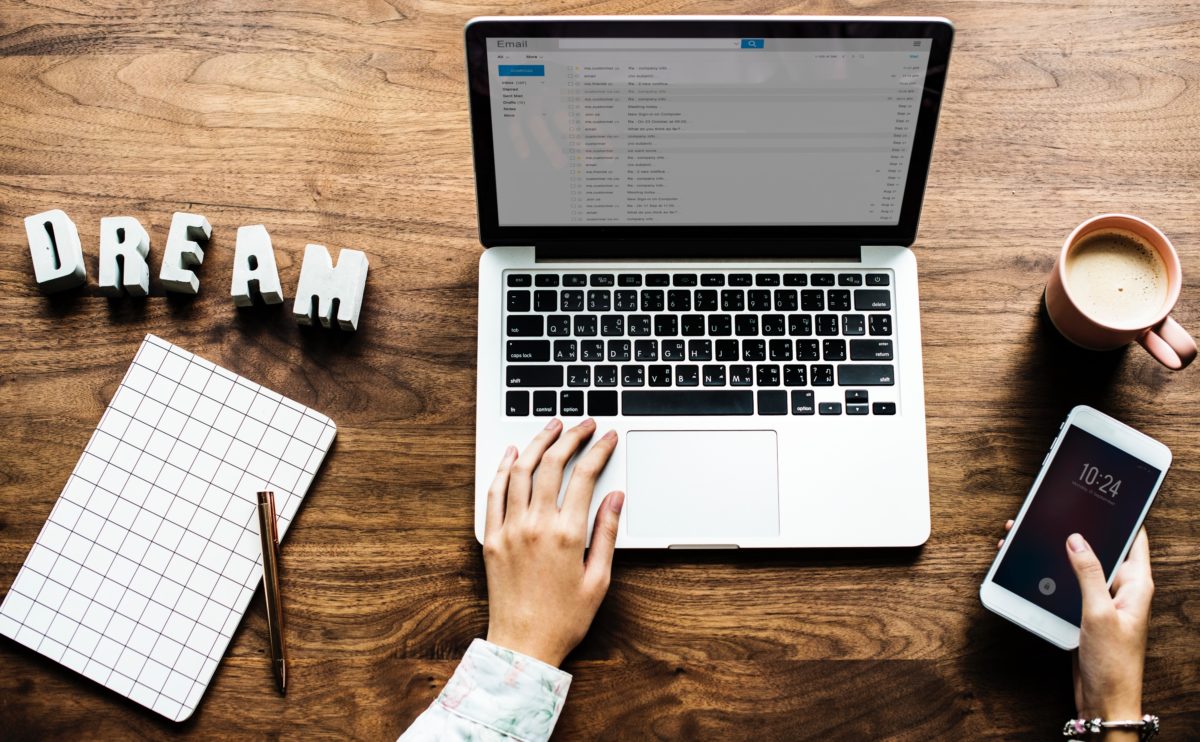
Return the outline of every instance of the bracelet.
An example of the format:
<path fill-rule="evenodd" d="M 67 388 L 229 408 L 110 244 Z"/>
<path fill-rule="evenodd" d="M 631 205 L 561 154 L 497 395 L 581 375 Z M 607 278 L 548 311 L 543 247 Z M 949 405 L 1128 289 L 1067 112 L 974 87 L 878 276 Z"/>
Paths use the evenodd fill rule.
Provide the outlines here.
<path fill-rule="evenodd" d="M 1063 736 L 1070 739 L 1077 739 L 1082 735 L 1096 735 L 1108 730 L 1119 730 L 1138 731 L 1139 740 L 1150 740 L 1159 733 L 1159 717 L 1151 714 L 1146 714 L 1139 720 L 1129 720 L 1105 721 L 1099 718 L 1089 719 L 1071 719 L 1064 725 Z"/>

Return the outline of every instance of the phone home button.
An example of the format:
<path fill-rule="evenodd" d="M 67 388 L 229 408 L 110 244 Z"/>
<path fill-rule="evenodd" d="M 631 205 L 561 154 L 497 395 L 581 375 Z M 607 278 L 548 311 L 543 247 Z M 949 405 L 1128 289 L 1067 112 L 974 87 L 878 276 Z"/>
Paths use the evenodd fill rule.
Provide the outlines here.
<path fill-rule="evenodd" d="M 1054 580 L 1048 577 L 1039 580 L 1038 587 L 1040 593 L 1046 596 L 1052 595 L 1056 589 L 1056 584 Z"/>

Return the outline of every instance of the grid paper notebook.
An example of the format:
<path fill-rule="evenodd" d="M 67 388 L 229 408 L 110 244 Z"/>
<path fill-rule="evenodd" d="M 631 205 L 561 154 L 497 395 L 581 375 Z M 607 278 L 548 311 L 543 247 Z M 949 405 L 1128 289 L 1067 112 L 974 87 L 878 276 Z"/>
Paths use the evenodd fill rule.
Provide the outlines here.
<path fill-rule="evenodd" d="M 262 577 L 255 492 L 273 489 L 282 539 L 337 431 L 331 419 L 152 335 L 147 335 L 0 608 L 0 632 L 172 720 L 183 721 L 194 711 Z"/>

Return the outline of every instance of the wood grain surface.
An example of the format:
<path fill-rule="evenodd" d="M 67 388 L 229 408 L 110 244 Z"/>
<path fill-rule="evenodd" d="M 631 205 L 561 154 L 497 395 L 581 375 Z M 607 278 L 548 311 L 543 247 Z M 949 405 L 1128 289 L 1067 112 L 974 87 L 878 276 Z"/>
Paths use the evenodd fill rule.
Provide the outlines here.
<path fill-rule="evenodd" d="M 148 2 L 0 1 L 0 579 L 7 590 L 142 336 L 151 331 L 327 413 L 340 424 L 339 439 L 282 549 L 292 681 L 286 700 L 272 690 L 262 598 L 256 597 L 194 718 L 178 726 L 9 641 L 0 641 L 0 737 L 19 739 L 213 737 L 393 740 L 434 697 L 487 619 L 482 559 L 472 535 L 476 285 L 478 256 L 461 37 L 465 20 L 481 14 L 768 13 L 946 15 L 958 31 L 917 249 L 922 295 L 933 535 L 921 550 L 618 554 L 612 589 L 587 639 L 565 664 L 575 677 L 557 739 L 1051 739 L 1072 710 L 1068 656 L 984 611 L 976 595 L 1004 520 L 1016 512 L 1057 424 L 1074 403 L 1092 403 L 1167 443 L 1176 461 L 1148 522 L 1156 581 L 1144 707 L 1164 717 L 1164 739 L 1194 739 L 1200 726 L 1200 369 L 1170 374 L 1137 349 L 1099 356 L 1067 349 L 1038 319 L 1040 292 L 1058 246 L 1070 228 L 1094 213 L 1119 209 L 1149 218 L 1175 240 L 1190 278 L 1175 316 L 1200 332 L 1200 11 L 1191 0 L 1000 2 L 544 2 L 515 5 L 417 1 L 217 0 Z M 305 242 L 367 250 L 372 263 L 360 329 L 356 335 L 298 327 L 285 308 L 235 310 L 227 296 L 236 226 L 257 223 L 271 231 L 286 293 L 293 294 Z M 200 211 L 214 224 L 198 298 L 165 297 L 155 278 L 147 300 L 108 300 L 95 295 L 99 217 L 130 213 L 149 229 L 154 276 L 173 210 Z M 58 206 L 79 224 L 90 276 L 88 289 L 49 299 L 36 291 L 22 217 Z"/>

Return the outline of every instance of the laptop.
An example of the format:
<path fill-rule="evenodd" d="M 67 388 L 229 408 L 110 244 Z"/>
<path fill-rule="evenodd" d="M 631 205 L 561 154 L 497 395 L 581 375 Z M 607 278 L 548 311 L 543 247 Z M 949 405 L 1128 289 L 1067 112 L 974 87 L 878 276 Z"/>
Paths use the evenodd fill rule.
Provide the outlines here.
<path fill-rule="evenodd" d="M 931 533 L 917 272 L 913 250 L 954 29 L 946 19 L 847 17 L 515 17 L 472 19 L 465 34 L 482 257 L 479 290 L 475 532 L 482 542 L 488 485 L 506 445 L 522 446 L 555 415 L 569 425 L 593 416 L 600 430 L 617 429 L 621 441 L 597 484 L 591 514 L 611 489 L 626 491 L 618 548 L 899 547 L 921 545 Z"/>

